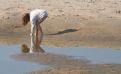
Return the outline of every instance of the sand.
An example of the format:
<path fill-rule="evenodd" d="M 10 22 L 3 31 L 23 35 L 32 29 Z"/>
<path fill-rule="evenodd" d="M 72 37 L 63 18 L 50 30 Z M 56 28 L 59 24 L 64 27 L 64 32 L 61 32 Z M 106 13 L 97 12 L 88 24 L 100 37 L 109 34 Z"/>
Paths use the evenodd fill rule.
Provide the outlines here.
<path fill-rule="evenodd" d="M 120 67 L 121 66 L 114 67 L 116 66 L 108 64 L 106 65 L 96 65 L 90 66 L 90 65 L 78 67 L 73 68 L 75 67 L 71 68 L 60 68 L 52 69 L 45 71 L 39 71 L 28 73 L 26 74 L 120 74 L 121 73 L 119 69 Z M 118 67 L 118 71 L 117 69 Z"/>
<path fill-rule="evenodd" d="M 121 1 L 119 0 L 11 0 L 0 0 L 0 43 L 3 44 L 24 44 L 22 43 L 29 44 L 30 42 L 29 34 L 30 32 L 30 23 L 25 27 L 22 26 L 21 18 L 22 16 L 25 12 L 29 12 L 34 9 L 38 8 L 40 9 L 44 9 L 48 11 L 49 17 L 42 24 L 41 23 L 44 34 L 44 38 L 42 44 L 43 45 L 53 46 L 60 47 L 92 47 L 111 48 L 115 48 L 120 49 L 121 47 L 121 28 L 120 30 L 121 24 Z M 95 70 L 87 69 L 79 69 L 83 67 L 71 69 L 69 68 L 67 69 L 55 69 L 49 70 L 46 72 L 33 72 L 30 74 L 37 74 L 41 73 L 48 74 L 54 74 L 52 73 L 59 74 L 66 74 L 62 72 L 67 72 L 67 74 L 72 74 L 70 72 L 77 74 L 91 74 L 89 73 L 96 74 L 120 74 L 121 72 L 116 70 L 120 68 L 117 69 L 117 67 L 121 67 L 119 65 L 113 65 L 110 69 L 110 65 L 105 67 L 105 65 L 97 65 L 99 66 L 93 69 Z M 115 70 L 115 66 L 116 66 L 116 68 Z M 102 69 L 104 68 L 105 70 Z"/>

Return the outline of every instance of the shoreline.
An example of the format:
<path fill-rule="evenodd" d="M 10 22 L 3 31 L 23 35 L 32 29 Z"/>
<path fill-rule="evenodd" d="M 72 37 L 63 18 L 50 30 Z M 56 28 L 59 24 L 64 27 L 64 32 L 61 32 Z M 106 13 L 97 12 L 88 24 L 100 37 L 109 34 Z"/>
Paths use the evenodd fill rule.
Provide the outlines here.
<path fill-rule="evenodd" d="M 81 39 L 83 40 L 78 40 L 75 38 L 73 39 L 69 38 L 71 39 L 67 38 L 69 39 L 65 38 L 68 36 L 56 35 L 44 35 L 42 42 L 41 46 L 42 45 L 48 46 L 51 47 L 63 47 L 61 48 L 66 47 L 82 47 L 86 48 L 84 47 L 89 48 L 110 48 L 120 50 L 121 46 L 120 45 L 121 42 L 119 41 L 101 41 L 95 40 L 94 42 L 91 38 L 91 40 L 87 38 L 85 40 L 85 36 L 84 38 Z M 23 34 L 21 32 L 21 36 L 20 34 L 17 35 L 16 33 L 11 35 L 8 34 L 10 33 L 6 33 L 6 34 L 0 36 L 0 44 L 10 45 L 13 44 L 20 44 L 18 45 L 25 44 L 30 45 L 30 38 L 28 34 L 29 33 Z"/>

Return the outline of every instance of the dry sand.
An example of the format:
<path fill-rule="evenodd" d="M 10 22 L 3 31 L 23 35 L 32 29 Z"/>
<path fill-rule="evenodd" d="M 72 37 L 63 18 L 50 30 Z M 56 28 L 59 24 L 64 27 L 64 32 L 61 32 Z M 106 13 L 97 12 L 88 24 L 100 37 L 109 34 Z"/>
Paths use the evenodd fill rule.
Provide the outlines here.
<path fill-rule="evenodd" d="M 42 22 L 42 26 L 44 33 L 44 39 L 42 43 L 43 45 L 47 45 L 61 47 L 74 47 L 72 46 L 79 47 L 92 47 L 117 48 L 121 48 L 121 0 L 0 0 L 0 43 L 3 44 L 14 44 L 29 43 L 30 40 L 28 39 L 30 31 L 30 23 L 25 27 L 19 27 L 22 25 L 21 22 L 21 18 L 23 14 L 23 13 L 31 11 L 33 9 L 39 8 L 41 9 L 45 9 L 49 12 L 49 16 L 46 21 Z M 33 72 L 30 74 L 41 74 L 39 73 L 46 74 L 121 74 L 120 70 L 119 70 L 121 66 L 119 65 L 94 65 L 94 67 L 89 65 L 87 66 L 86 65 L 78 68 L 74 67 L 75 68 L 62 68 L 49 70 L 45 72 Z M 85 66 L 90 68 L 84 69 L 81 68 L 85 68 Z"/>

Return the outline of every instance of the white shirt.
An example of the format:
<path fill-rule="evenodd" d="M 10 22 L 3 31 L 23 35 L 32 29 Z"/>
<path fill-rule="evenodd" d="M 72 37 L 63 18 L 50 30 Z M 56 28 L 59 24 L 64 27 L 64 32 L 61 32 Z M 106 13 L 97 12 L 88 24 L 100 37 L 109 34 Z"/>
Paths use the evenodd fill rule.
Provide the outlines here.
<path fill-rule="evenodd" d="M 44 16 L 48 16 L 48 15 L 47 11 L 40 9 L 34 9 L 36 10 L 32 10 L 30 13 L 30 19 L 31 25 L 37 25 L 36 22 L 37 20 L 41 20 Z"/>

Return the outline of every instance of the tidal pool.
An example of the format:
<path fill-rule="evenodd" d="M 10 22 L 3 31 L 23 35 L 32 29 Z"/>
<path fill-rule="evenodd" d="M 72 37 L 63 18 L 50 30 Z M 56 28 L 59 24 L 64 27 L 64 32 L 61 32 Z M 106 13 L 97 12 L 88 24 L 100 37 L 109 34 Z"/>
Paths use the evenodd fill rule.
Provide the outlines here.
<path fill-rule="evenodd" d="M 49 56 L 41 55 L 42 56 L 46 56 L 44 57 L 37 57 L 36 62 L 28 56 L 31 60 L 26 61 L 26 58 L 22 59 L 23 58 L 19 59 L 19 58 L 20 57 L 16 58 L 20 60 L 16 60 L 10 57 L 12 56 L 10 55 L 19 54 L 17 55 L 21 54 L 20 47 L 20 45 L 0 45 L 0 74 L 17 74 L 24 73 L 32 71 L 41 70 L 47 69 L 49 66 L 48 64 L 50 64 L 54 65 L 55 63 L 59 64 L 61 63 L 57 63 L 58 61 L 54 63 L 55 62 L 51 63 L 50 63 L 51 61 L 49 60 L 56 61 L 56 59 L 60 61 L 64 59 L 66 59 L 69 57 L 63 58 L 65 56 L 69 56 L 74 59 L 81 59 L 83 57 L 90 61 L 91 64 L 121 64 L 121 50 L 117 50 L 108 48 L 58 48 L 43 46 L 41 47 L 47 52 L 45 53 L 53 54 L 57 54 L 53 56 L 54 55 L 47 55 Z M 37 63 L 38 58 L 43 58 L 38 60 L 40 61 L 38 62 L 45 60 L 43 61 L 48 63 L 46 64 L 48 65 L 41 63 Z M 64 62 L 71 60 L 69 58 L 68 60 L 62 61 L 61 65 L 65 63 Z M 60 55 L 64 55 L 63 57 L 59 57 L 59 54 Z M 57 55 L 58 57 L 54 57 Z M 33 57 L 34 58 L 37 56 Z M 46 61 L 45 59 L 46 57 Z"/>

